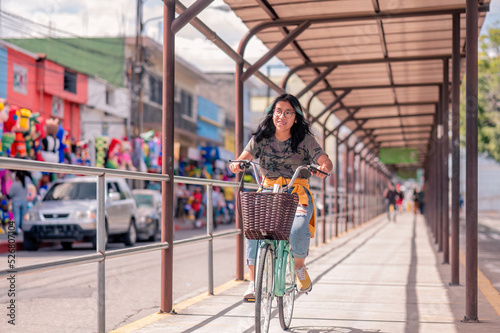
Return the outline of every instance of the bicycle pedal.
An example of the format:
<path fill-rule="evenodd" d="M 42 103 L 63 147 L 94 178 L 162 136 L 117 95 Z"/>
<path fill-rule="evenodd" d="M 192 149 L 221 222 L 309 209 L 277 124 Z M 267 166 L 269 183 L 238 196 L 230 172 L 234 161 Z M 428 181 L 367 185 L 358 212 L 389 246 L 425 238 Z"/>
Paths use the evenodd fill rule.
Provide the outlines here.
<path fill-rule="evenodd" d="M 250 297 L 248 298 L 244 298 L 243 302 L 244 301 L 246 303 L 255 303 L 255 297 Z"/>

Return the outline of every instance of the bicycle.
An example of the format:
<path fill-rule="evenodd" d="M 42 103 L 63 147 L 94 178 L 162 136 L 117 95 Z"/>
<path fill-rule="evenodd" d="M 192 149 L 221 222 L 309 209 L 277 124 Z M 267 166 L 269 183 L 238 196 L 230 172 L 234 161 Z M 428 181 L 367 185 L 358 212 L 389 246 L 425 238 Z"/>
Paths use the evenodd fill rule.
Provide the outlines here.
<path fill-rule="evenodd" d="M 261 181 L 255 163 L 247 160 L 233 160 L 229 162 L 239 162 L 244 171 L 252 165 L 260 190 L 268 192 L 248 192 L 242 193 L 242 202 L 243 220 L 245 236 L 250 239 L 256 239 L 260 241 L 257 258 L 255 282 L 255 327 L 257 333 L 268 333 L 270 321 L 272 314 L 272 302 L 275 296 L 277 301 L 280 324 L 283 330 L 287 330 L 291 323 L 296 293 L 295 265 L 291 247 L 288 239 L 298 202 L 298 195 L 289 193 L 293 188 L 293 184 L 303 169 L 327 174 L 317 169 L 314 165 L 300 166 L 296 169 L 290 183 L 283 187 L 278 185 L 273 187 L 264 187 Z M 271 202 L 274 206 L 271 212 L 265 206 Z M 254 220 L 262 220 L 260 223 Z M 256 213 L 257 209 L 261 213 Z"/>

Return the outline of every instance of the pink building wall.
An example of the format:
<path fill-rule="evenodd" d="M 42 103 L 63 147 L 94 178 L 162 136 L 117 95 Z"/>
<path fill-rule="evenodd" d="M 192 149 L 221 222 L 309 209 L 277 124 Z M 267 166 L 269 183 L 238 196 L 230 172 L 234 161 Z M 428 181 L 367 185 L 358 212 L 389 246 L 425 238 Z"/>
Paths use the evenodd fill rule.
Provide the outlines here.
<path fill-rule="evenodd" d="M 43 55 L 35 56 L 29 53 L 6 46 L 8 53 L 7 78 L 7 98 L 10 103 L 17 106 L 29 109 L 35 113 L 40 113 L 43 117 L 48 118 L 54 117 L 60 119 L 65 130 L 68 130 L 76 140 L 80 140 L 81 132 L 80 105 L 87 103 L 88 80 L 86 75 L 77 73 L 76 93 L 69 92 L 64 90 L 64 76 L 65 68 L 49 60 L 44 59 Z M 57 110 L 61 110 L 60 106 L 62 106 L 63 112 L 58 114 L 54 112 L 54 105 L 59 105 Z"/>

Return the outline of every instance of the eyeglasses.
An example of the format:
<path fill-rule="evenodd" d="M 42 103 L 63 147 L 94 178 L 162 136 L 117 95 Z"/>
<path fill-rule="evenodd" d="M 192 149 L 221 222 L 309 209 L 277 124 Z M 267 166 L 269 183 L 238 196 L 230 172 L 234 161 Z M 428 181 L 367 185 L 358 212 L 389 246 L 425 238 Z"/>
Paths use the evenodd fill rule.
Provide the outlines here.
<path fill-rule="evenodd" d="M 275 109 L 277 110 L 274 110 L 273 116 L 278 117 L 282 116 L 284 113 L 285 118 L 291 118 L 295 113 L 295 111 L 284 111 L 279 109 Z"/>

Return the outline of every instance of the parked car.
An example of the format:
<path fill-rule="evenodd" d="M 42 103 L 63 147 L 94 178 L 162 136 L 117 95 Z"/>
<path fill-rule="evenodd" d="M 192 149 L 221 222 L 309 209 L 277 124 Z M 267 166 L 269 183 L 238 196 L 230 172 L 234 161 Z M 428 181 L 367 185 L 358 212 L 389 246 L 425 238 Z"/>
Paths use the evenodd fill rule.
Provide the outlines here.
<path fill-rule="evenodd" d="M 70 249 L 74 241 L 90 241 L 96 248 L 96 212 L 97 208 L 96 191 L 96 177 L 90 176 L 66 178 L 55 181 L 49 188 L 43 199 L 28 211 L 23 222 L 22 228 L 24 235 L 24 249 L 35 252 L 39 247 L 41 241 L 60 241 L 64 249 Z M 124 179 L 118 178 L 106 178 L 105 193 L 105 216 L 106 244 L 109 237 L 119 237 L 128 247 L 132 245 L 137 241 L 136 209 L 136 203 L 129 187 Z"/>
<path fill-rule="evenodd" d="M 138 239 L 145 240 L 155 241 L 159 240 L 161 217 L 161 211 L 162 197 L 160 192 L 156 190 L 144 189 L 136 189 L 131 191 L 136 201 L 137 209 L 137 221 Z"/>

